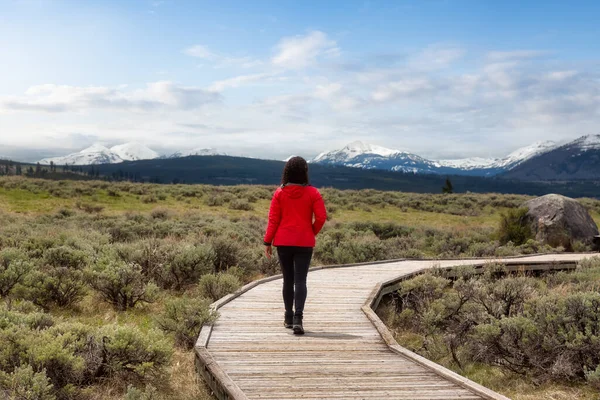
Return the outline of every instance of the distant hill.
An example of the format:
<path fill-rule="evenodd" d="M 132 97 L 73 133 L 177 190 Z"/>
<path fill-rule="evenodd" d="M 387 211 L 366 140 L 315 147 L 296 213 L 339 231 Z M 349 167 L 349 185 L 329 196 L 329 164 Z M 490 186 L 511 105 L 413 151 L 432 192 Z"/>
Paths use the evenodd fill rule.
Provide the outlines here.
<path fill-rule="evenodd" d="M 133 179 L 141 181 L 161 183 L 196 183 L 220 185 L 251 184 L 263 184 L 274 185 L 279 184 L 284 162 L 277 161 L 225 156 L 192 156 L 180 158 L 144 160 L 102 165 L 92 167 L 102 176 L 112 179 Z M 381 190 L 391 190 L 426 193 L 440 193 L 447 177 L 436 174 L 420 174 L 352 168 L 348 167 L 310 164 L 311 184 L 320 187 L 333 187 L 341 189 L 362 189 L 369 188 Z M 489 192 L 540 195 L 551 193 L 558 193 L 575 197 L 589 196 L 596 197 L 600 194 L 600 182 L 571 182 L 563 184 L 526 183 L 506 179 L 460 176 L 450 176 L 455 192 Z"/>
<path fill-rule="evenodd" d="M 527 181 L 546 181 L 587 180 L 600 180 L 600 135 L 584 136 L 574 141 L 555 148 L 548 152 L 541 154 L 526 161 L 502 175 L 503 178 Z"/>

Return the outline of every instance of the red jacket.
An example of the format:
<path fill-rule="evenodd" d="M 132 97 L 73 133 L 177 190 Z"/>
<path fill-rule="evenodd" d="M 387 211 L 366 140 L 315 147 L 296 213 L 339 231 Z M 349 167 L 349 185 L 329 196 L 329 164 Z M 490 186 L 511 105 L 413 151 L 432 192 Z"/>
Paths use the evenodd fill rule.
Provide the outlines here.
<path fill-rule="evenodd" d="M 327 216 L 324 202 L 321 195 L 317 189 L 311 186 L 289 184 L 276 190 L 273 196 L 270 208 L 268 226 L 264 239 L 264 243 L 276 246 L 288 246 L 315 247 L 315 237 L 324 225 Z"/>

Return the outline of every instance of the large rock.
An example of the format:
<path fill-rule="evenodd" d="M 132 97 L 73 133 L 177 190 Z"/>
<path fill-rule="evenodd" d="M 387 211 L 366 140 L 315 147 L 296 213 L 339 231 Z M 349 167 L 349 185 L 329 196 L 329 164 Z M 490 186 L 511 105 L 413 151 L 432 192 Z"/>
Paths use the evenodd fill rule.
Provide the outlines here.
<path fill-rule="evenodd" d="M 524 202 L 523 206 L 529 209 L 527 217 L 537 240 L 555 247 L 561 246 L 569 251 L 573 251 L 573 241 L 580 241 L 591 245 L 595 235 L 599 234 L 598 227 L 584 206 L 575 200 L 561 195 L 554 194 L 553 193 Z"/>

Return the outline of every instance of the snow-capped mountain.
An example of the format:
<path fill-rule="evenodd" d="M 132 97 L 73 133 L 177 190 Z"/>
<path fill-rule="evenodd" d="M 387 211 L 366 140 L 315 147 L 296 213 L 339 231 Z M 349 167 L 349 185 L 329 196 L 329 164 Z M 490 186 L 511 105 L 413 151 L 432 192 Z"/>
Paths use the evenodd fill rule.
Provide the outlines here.
<path fill-rule="evenodd" d="M 224 155 L 228 155 L 211 148 L 197 148 L 189 150 L 179 151 L 168 156 L 163 156 L 146 146 L 136 142 L 130 142 L 124 144 L 113 146 L 110 149 L 100 144 L 96 144 L 78 152 L 59 157 L 45 158 L 39 161 L 42 164 L 47 165 L 53 162 L 57 165 L 90 165 L 119 163 L 125 161 L 129 161 L 146 160 L 160 158 L 175 158 L 191 156 Z"/>
<path fill-rule="evenodd" d="M 158 153 L 142 144 L 135 142 L 124 143 L 126 144 L 117 145 L 109 149 L 119 156 L 122 160 L 129 161 L 152 159 L 159 158 L 160 156 Z"/>
<path fill-rule="evenodd" d="M 453 174 L 487 176 L 496 175 L 512 168 L 527 160 L 551 150 L 556 146 L 554 142 L 548 141 L 544 142 L 537 142 L 529 146 L 518 149 L 504 158 L 499 159 L 483 158 L 477 157 L 452 160 L 430 160 L 409 152 L 389 149 L 384 147 L 358 142 L 353 142 L 341 149 L 321 153 L 310 162 L 315 163 L 346 166 L 369 169 L 381 169 L 406 172 L 421 173 Z"/>
<path fill-rule="evenodd" d="M 167 158 L 176 158 L 192 156 L 201 156 L 222 155 L 226 155 L 228 154 L 218 152 L 217 149 L 211 148 L 195 148 L 195 149 L 179 151 L 172 154 Z"/>
<path fill-rule="evenodd" d="M 582 151 L 595 150 L 600 150 L 600 135 L 586 135 L 588 136 L 583 136 L 570 143 L 564 145 L 573 148 L 578 148 Z"/>
<path fill-rule="evenodd" d="M 504 176 L 511 179 L 528 180 L 596 180 L 600 179 L 600 135 L 587 135 L 565 144 L 554 146 L 549 151 L 531 158 L 521 163 L 507 172 Z"/>
<path fill-rule="evenodd" d="M 39 164 L 48 165 L 52 162 L 57 165 L 91 165 L 123 162 L 123 159 L 117 154 L 110 149 L 99 144 L 95 144 L 79 152 L 69 154 L 65 156 L 59 157 L 46 158 L 39 161 Z"/>
<path fill-rule="evenodd" d="M 497 159 L 487 158 L 474 157 L 472 158 L 459 159 L 447 160 L 438 160 L 437 162 L 440 166 L 467 170 L 489 168 L 498 161 Z"/>
<path fill-rule="evenodd" d="M 312 163 L 332 165 L 342 165 L 350 167 L 370 169 L 382 169 L 396 171 L 419 173 L 434 173 L 439 167 L 436 163 L 414 154 L 408 152 L 365 143 L 358 141 L 346 145 L 343 149 L 324 152 L 320 154 L 311 161 Z"/>
<path fill-rule="evenodd" d="M 506 157 L 493 164 L 494 167 L 500 168 L 511 169 L 527 160 L 550 151 L 558 145 L 552 141 L 542 141 L 533 143 L 532 145 L 521 148 L 511 153 Z"/>
<path fill-rule="evenodd" d="M 355 158 L 355 157 L 367 154 L 375 155 L 384 157 L 388 157 L 401 152 L 400 151 L 386 148 L 381 146 L 366 144 L 360 141 L 356 141 L 347 145 L 343 148 L 339 150 L 327 151 L 320 154 L 314 158 L 311 162 L 318 163 L 342 163 L 347 162 Z"/>

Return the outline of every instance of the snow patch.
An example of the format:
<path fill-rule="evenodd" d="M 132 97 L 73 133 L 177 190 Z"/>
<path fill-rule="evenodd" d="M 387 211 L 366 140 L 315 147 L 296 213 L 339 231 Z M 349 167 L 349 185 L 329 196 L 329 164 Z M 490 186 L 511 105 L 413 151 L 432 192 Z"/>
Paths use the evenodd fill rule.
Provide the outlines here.
<path fill-rule="evenodd" d="M 110 150 L 119 156 L 123 160 L 131 161 L 153 159 L 159 158 L 159 154 L 153 150 L 139 143 L 135 142 L 130 142 L 124 144 L 118 145 L 111 148 Z"/>

